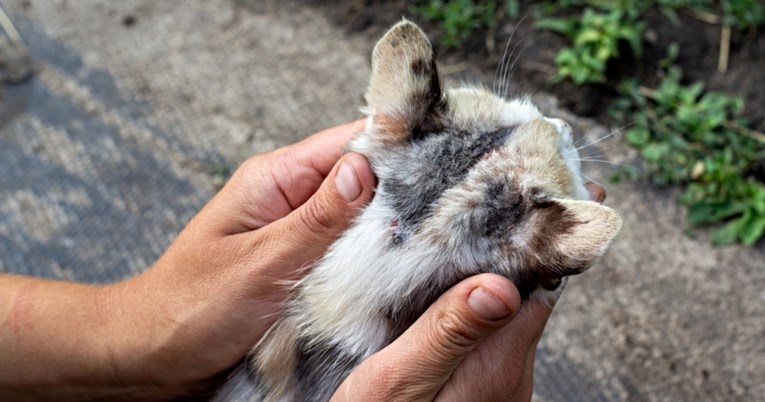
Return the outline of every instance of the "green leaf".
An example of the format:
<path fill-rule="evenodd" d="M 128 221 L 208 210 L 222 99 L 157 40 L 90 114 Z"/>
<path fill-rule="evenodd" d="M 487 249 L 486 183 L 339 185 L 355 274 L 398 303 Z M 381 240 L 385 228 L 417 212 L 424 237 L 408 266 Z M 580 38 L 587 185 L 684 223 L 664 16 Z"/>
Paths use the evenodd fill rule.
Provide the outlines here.
<path fill-rule="evenodd" d="M 626 135 L 627 139 L 632 146 L 641 147 L 649 142 L 651 135 L 649 130 L 643 127 L 636 127 L 629 130 Z"/>
<path fill-rule="evenodd" d="M 670 21 L 670 23 L 676 27 L 680 27 L 681 24 L 680 19 L 676 11 L 676 10 L 666 7 L 660 7 L 660 10 L 663 15 Z"/>
<path fill-rule="evenodd" d="M 601 38 L 601 33 L 594 29 L 590 28 L 591 29 L 585 29 L 579 32 L 576 36 L 574 43 L 577 46 L 581 46 L 581 45 L 593 42 L 598 42 Z"/>
<path fill-rule="evenodd" d="M 567 36 L 571 36 L 575 30 L 577 25 L 577 21 L 573 18 L 545 18 L 535 22 L 534 25 L 535 28 L 544 30 L 548 30 L 561 33 Z"/>
<path fill-rule="evenodd" d="M 688 87 L 687 94 L 688 97 L 687 100 L 689 103 L 695 101 L 703 91 L 704 90 L 704 86 L 703 82 L 696 82 Z"/>
<path fill-rule="evenodd" d="M 506 10 L 508 14 L 509 17 L 513 18 L 517 17 L 520 13 L 520 4 L 519 0 L 506 0 Z"/>
<path fill-rule="evenodd" d="M 699 124 L 699 117 L 698 112 L 691 107 L 686 105 L 682 105 L 678 107 L 676 115 L 679 122 L 688 128 L 696 128 Z"/>
<path fill-rule="evenodd" d="M 738 202 L 728 201 L 722 201 L 724 202 L 710 203 L 699 203 L 689 206 L 686 217 L 689 224 L 695 226 L 700 224 L 713 223 L 740 214 L 745 211 L 746 208 L 744 204 Z"/>
<path fill-rule="evenodd" d="M 653 142 L 655 143 L 650 143 L 645 146 L 642 151 L 642 154 L 645 159 L 655 162 L 660 160 L 669 150 L 669 145 L 665 143 L 661 143 Z"/>
<path fill-rule="evenodd" d="M 555 59 L 556 64 L 573 64 L 577 62 L 577 55 L 572 48 L 565 48 L 560 51 L 557 55 Z"/>
<path fill-rule="evenodd" d="M 713 231 L 711 234 L 712 243 L 718 246 L 732 244 L 737 240 L 739 233 L 742 229 L 748 218 L 745 214 L 744 216 L 729 222 L 722 227 Z"/>
<path fill-rule="evenodd" d="M 643 33 L 645 28 L 645 24 L 639 24 L 633 23 L 632 25 L 628 25 L 624 27 L 620 30 L 619 37 L 627 41 L 632 51 L 635 56 L 641 56 L 643 48 Z"/>
<path fill-rule="evenodd" d="M 755 244 L 765 233 L 765 215 L 754 215 L 744 224 L 740 231 L 740 240 L 746 245 L 750 246 Z"/>

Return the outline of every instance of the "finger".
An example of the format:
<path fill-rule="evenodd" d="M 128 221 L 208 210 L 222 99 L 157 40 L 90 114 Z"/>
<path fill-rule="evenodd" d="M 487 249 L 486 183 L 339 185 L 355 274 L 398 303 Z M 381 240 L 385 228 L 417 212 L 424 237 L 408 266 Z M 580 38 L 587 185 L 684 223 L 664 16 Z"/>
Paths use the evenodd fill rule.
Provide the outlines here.
<path fill-rule="evenodd" d="M 532 293 L 532 297 L 524 302 L 512 321 L 486 339 L 462 361 L 438 396 L 438 401 L 461 401 L 473 399 L 480 393 L 480 400 L 491 401 L 528 401 L 532 391 L 533 361 L 536 347 L 551 312 L 554 301 L 552 292 L 543 292 L 547 294 Z"/>
<path fill-rule="evenodd" d="M 203 209 L 195 220 L 194 224 L 205 226 L 204 233 L 212 233 L 216 237 L 232 235 L 255 230 L 284 217 L 304 203 L 315 193 L 342 155 L 345 144 L 364 127 L 363 121 L 358 121 L 325 130 L 298 143 L 266 153 L 253 156 L 247 160 L 237 169 L 223 188 Z"/>
<path fill-rule="evenodd" d="M 314 169 L 324 177 L 331 171 L 338 160 L 342 155 L 348 142 L 364 129 L 364 120 L 357 120 L 342 125 L 324 130 L 284 149 L 285 151 L 293 154 L 295 162 Z"/>
<path fill-rule="evenodd" d="M 486 369 L 499 373 L 510 373 L 513 367 L 522 367 L 525 363 L 530 351 L 534 351 L 542 335 L 552 311 L 554 300 L 547 297 L 538 297 L 533 293 L 530 298 L 524 302 L 512 322 L 485 342 L 482 346 L 490 350 L 497 356 L 504 356 L 504 359 L 494 359 L 489 362 L 494 366 Z"/>
<path fill-rule="evenodd" d="M 271 176 L 277 189 L 287 202 L 290 211 L 297 208 L 309 199 L 340 158 L 349 140 L 364 128 L 363 120 L 360 120 L 325 130 L 302 141 L 276 151 L 272 158 L 274 162 L 271 168 L 272 172 Z"/>
<path fill-rule="evenodd" d="M 363 363 L 341 386 L 336 395 L 340 396 L 351 395 L 354 400 L 388 400 L 431 401 L 450 377 L 463 358 L 487 337 L 501 328 L 513 317 L 520 304 L 520 297 L 517 290 L 510 281 L 498 275 L 484 274 L 466 279 L 445 293 L 399 338 L 390 345 Z"/>
<path fill-rule="evenodd" d="M 245 235 L 251 236 L 253 248 L 259 250 L 258 259 L 268 259 L 272 261 L 263 265 L 275 270 L 274 276 L 283 279 L 289 279 L 302 267 L 320 257 L 343 231 L 347 229 L 359 210 L 371 200 L 376 180 L 367 161 L 362 155 L 350 153 L 346 155 L 339 161 L 318 190 L 308 201 L 286 216 L 254 232 Z"/>

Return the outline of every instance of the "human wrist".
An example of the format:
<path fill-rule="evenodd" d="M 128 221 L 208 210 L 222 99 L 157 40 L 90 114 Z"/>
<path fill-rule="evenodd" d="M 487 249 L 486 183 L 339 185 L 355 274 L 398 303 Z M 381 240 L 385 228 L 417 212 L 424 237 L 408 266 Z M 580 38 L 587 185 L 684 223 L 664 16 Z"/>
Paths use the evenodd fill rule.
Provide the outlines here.
<path fill-rule="evenodd" d="M 130 351 L 141 346 L 127 341 L 141 337 L 141 333 L 127 332 L 116 291 L 119 285 L 96 286 L 20 276 L 7 275 L 0 277 L 0 288 L 5 292 L 0 298 L 0 318 L 5 323 L 0 330 L 0 394 L 0 400 L 15 400 L 20 398 L 32 400 L 80 400 L 97 398 L 120 399 L 132 399 L 132 395 L 145 395 L 155 399 L 160 395 L 158 385 L 134 375 L 139 370 L 130 370 Z"/>
<path fill-rule="evenodd" d="M 174 347 L 173 342 L 167 339 L 170 325 L 178 325 L 175 305 L 171 305 L 173 289 L 164 288 L 155 282 L 153 275 L 145 273 L 121 282 L 101 287 L 96 290 L 97 303 L 104 307 L 100 311 L 104 325 L 99 336 L 106 341 L 93 340 L 100 348 L 100 364 L 107 374 L 103 384 L 112 387 L 113 394 L 128 398 L 159 400 L 190 393 L 199 388 L 199 384 L 192 381 L 174 368 L 168 356 L 168 349 Z"/>

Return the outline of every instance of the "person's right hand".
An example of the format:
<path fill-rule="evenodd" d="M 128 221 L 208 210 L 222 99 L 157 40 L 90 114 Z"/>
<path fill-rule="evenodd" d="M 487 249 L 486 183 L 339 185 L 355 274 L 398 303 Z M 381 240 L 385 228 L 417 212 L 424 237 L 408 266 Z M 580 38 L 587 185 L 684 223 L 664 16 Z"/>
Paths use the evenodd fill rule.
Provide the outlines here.
<path fill-rule="evenodd" d="M 334 394 L 332 402 L 354 401 L 529 401 L 533 391 L 533 367 L 536 347 L 551 311 L 549 303 L 533 296 L 522 304 L 517 289 L 509 280 L 495 274 L 482 274 L 464 280 L 445 293 L 398 339 L 366 360 L 350 374 Z"/>

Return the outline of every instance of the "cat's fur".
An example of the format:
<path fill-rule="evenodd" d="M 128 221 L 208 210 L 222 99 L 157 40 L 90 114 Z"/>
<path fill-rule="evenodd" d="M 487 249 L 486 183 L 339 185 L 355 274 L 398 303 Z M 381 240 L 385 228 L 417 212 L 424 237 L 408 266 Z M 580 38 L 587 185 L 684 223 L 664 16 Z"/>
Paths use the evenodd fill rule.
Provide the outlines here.
<path fill-rule="evenodd" d="M 528 100 L 507 101 L 478 86 L 442 91 L 432 47 L 423 32 L 409 21 L 401 21 L 380 40 L 373 51 L 371 81 L 366 94 L 368 116 L 364 132 L 349 144 L 349 150 L 367 156 L 379 181 L 375 198 L 307 276 L 296 285 L 284 315 L 267 333 L 216 397 L 222 401 L 325 401 L 354 367 L 400 335 L 441 293 L 465 277 L 486 272 L 503 274 L 514 282 L 525 299 L 537 288 L 555 289 L 562 277 L 583 272 L 604 253 L 620 229 L 621 220 L 615 211 L 590 200 L 581 175 L 570 127 L 561 120 L 545 118 Z"/>

